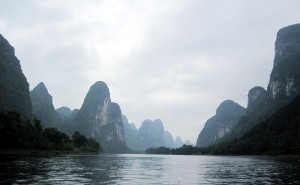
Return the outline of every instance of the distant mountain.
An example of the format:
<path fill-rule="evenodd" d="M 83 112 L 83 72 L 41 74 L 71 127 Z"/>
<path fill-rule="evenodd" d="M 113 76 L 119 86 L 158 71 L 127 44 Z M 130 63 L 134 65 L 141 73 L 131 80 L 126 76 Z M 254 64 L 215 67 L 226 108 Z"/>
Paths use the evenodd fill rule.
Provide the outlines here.
<path fill-rule="evenodd" d="M 137 131 L 138 130 L 134 123 L 131 123 L 129 124 L 131 129 L 135 131 Z"/>
<path fill-rule="evenodd" d="M 162 121 L 159 119 L 154 120 L 154 121 L 147 119 L 143 121 L 139 129 L 137 129 L 135 125 L 132 123 L 129 124 L 127 117 L 123 114 L 123 122 L 125 133 L 126 142 L 128 147 L 135 150 L 143 151 L 148 148 L 153 147 L 158 147 L 163 146 L 173 148 L 174 146 L 174 141 L 171 133 L 165 130 Z"/>
<path fill-rule="evenodd" d="M 189 140 L 187 140 L 183 143 L 186 145 L 193 145 L 191 146 L 195 145 Z"/>
<path fill-rule="evenodd" d="M 69 107 L 63 106 L 64 107 L 57 108 L 56 111 L 61 117 L 66 118 L 70 118 L 70 117 L 72 113 L 72 111 Z"/>
<path fill-rule="evenodd" d="M 9 111 L 16 112 L 20 113 L 24 118 L 31 119 L 32 115 L 32 107 L 29 92 L 29 85 L 25 76 L 22 71 L 21 67 L 20 62 L 15 55 L 14 49 L 4 37 L 0 33 L 0 112 L 5 112 Z"/>
<path fill-rule="evenodd" d="M 124 115 L 122 115 L 122 121 L 124 126 L 125 138 L 126 143 L 129 148 L 137 150 L 142 150 L 143 148 L 143 143 L 139 140 L 138 131 L 133 123 L 130 123 L 129 125 L 128 118 Z"/>
<path fill-rule="evenodd" d="M 147 149 L 148 148 L 154 146 L 154 147 L 159 146 L 166 146 L 166 143 L 164 139 L 164 127 L 162 121 L 159 119 L 152 121 L 147 119 L 142 122 L 141 126 L 138 131 L 139 131 L 139 139 L 143 142 Z"/>
<path fill-rule="evenodd" d="M 236 125 L 241 116 L 243 116 L 245 112 L 245 108 L 243 107 L 231 100 L 226 100 L 220 104 L 216 111 L 216 114 L 206 122 L 204 127 L 198 137 L 196 146 L 197 146 L 201 147 L 210 145 L 217 141 L 219 139 L 223 137 L 231 131 Z"/>
<path fill-rule="evenodd" d="M 90 89 L 88 92 L 80 109 L 76 115 L 74 119 L 74 129 L 78 131 L 88 137 L 95 137 L 100 143 L 103 148 L 105 152 L 123 152 L 127 150 L 125 139 L 124 129 L 123 125 L 122 120 L 121 110 L 118 104 L 111 102 L 109 89 L 105 83 L 101 81 L 99 81 L 90 87 Z"/>
<path fill-rule="evenodd" d="M 177 136 L 175 140 L 174 147 L 175 148 L 179 148 L 183 146 L 184 144 L 184 143 L 181 138 L 182 137 Z"/>
<path fill-rule="evenodd" d="M 75 118 L 77 115 L 79 111 L 79 109 L 74 109 L 71 114 L 69 118 L 72 120 L 75 119 Z"/>
<path fill-rule="evenodd" d="M 40 120 L 44 128 L 51 127 L 55 127 L 60 128 L 62 125 L 61 119 L 55 110 L 53 104 L 52 96 L 49 93 L 44 83 L 40 82 L 30 93 L 31 101 L 32 101 L 33 113 L 36 118 Z"/>
<path fill-rule="evenodd" d="M 164 138 L 167 145 L 167 147 L 172 148 L 174 148 L 175 143 L 172 135 L 170 132 L 165 130 L 164 133 Z"/>

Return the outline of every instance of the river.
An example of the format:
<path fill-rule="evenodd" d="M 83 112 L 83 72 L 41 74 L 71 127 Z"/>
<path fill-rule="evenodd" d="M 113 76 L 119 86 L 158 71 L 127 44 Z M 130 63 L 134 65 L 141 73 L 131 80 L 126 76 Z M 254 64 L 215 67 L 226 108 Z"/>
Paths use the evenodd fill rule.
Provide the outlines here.
<path fill-rule="evenodd" d="M 0 184 L 85 184 L 173 184 L 254 184 L 300 184 L 300 163 L 299 159 L 293 158 L 258 157 L 248 156 L 237 157 L 223 156 L 187 156 L 165 155 L 123 154 L 121 155 L 107 154 L 102 155 L 73 155 L 50 157 L 51 156 L 41 157 L 26 155 L 1 155 L 0 164 Z"/>

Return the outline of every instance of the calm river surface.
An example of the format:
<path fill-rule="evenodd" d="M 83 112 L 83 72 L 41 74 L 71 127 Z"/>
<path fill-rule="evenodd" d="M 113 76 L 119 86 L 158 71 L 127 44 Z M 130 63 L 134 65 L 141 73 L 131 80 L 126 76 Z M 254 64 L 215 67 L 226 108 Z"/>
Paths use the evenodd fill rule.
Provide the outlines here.
<path fill-rule="evenodd" d="M 234 157 L 212 156 L 179 156 L 131 154 L 117 155 L 73 155 L 54 157 L 41 157 L 21 155 L 1 155 L 0 164 L 0 184 L 100 184 L 190 184 L 300 184 L 300 163 L 299 159 L 294 159 L 263 157 Z"/>

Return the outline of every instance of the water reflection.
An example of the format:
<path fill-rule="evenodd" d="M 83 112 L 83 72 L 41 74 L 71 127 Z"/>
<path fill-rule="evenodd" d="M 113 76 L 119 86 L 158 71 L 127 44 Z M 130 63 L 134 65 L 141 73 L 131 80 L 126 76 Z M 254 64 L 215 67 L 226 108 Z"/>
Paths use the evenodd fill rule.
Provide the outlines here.
<path fill-rule="evenodd" d="M 220 168 L 209 167 L 206 171 L 205 178 L 209 183 L 218 184 L 222 178 L 222 183 L 231 183 L 240 184 L 244 183 L 261 184 L 261 183 L 268 184 L 296 184 L 300 182 L 299 176 L 296 174 L 300 172 L 299 165 L 295 159 L 285 159 L 265 157 L 215 157 L 207 161 L 207 165 L 212 163 L 214 166 L 218 166 Z"/>
<path fill-rule="evenodd" d="M 79 184 L 234 184 L 243 184 L 247 183 L 252 184 L 300 184 L 299 173 L 300 175 L 300 162 L 296 159 L 292 159 L 261 157 L 240 157 L 194 156 L 170 156 L 148 155 L 104 155 L 78 156 L 44 157 L 20 156 L 14 156 L 2 155 L 0 161 L 0 184 Z"/>

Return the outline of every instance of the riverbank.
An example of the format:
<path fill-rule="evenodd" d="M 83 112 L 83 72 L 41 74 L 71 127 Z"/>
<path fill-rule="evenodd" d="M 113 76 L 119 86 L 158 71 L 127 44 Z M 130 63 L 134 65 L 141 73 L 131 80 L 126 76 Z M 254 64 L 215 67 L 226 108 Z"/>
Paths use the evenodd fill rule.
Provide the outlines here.
<path fill-rule="evenodd" d="M 91 152 L 73 151 L 68 151 L 50 150 L 46 150 L 28 149 L 17 149 L 15 150 L 4 150 L 0 151 L 0 155 L 25 155 L 48 156 L 53 156 L 70 155 L 96 155 L 100 153 L 101 152 Z"/>

